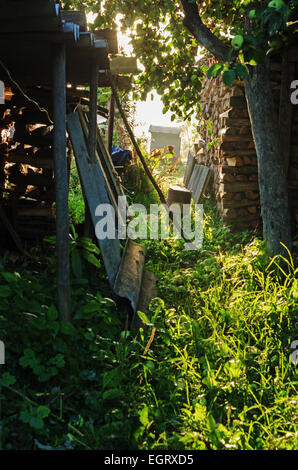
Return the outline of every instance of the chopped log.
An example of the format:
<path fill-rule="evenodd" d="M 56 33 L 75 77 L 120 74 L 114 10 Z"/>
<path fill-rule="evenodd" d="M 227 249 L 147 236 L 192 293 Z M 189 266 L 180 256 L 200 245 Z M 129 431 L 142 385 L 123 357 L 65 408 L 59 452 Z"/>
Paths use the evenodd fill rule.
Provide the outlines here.
<path fill-rule="evenodd" d="M 50 179 L 38 173 L 25 175 L 21 173 L 17 173 L 19 174 L 13 174 L 9 175 L 9 182 L 17 185 L 29 186 L 49 186 L 53 184 L 54 183 L 53 179 Z"/>
<path fill-rule="evenodd" d="M 246 191 L 245 193 L 245 197 L 248 199 L 254 200 L 259 199 L 259 192 L 250 191 Z"/>
<path fill-rule="evenodd" d="M 6 162 L 11 163 L 19 163 L 29 165 L 38 168 L 52 169 L 54 168 L 54 164 L 53 160 L 44 158 L 45 159 L 39 158 L 26 158 L 26 156 L 20 154 L 16 154 L 12 152 L 10 152 L 5 158 Z"/>
<path fill-rule="evenodd" d="M 180 186 L 174 185 L 176 186 L 171 186 L 168 191 L 168 196 L 167 203 L 170 207 L 172 203 L 177 203 L 190 204 L 191 202 L 191 191 L 187 190 L 187 189 Z"/>
<path fill-rule="evenodd" d="M 226 157 L 227 162 L 228 166 L 234 167 L 239 166 L 243 166 L 243 159 L 240 157 Z"/>
<path fill-rule="evenodd" d="M 220 188 L 222 191 L 231 192 L 241 192 L 258 190 L 258 183 L 254 182 L 250 182 L 238 183 L 239 182 L 231 184 L 233 183 L 220 184 Z"/>
<path fill-rule="evenodd" d="M 53 219 L 55 218 L 55 209 L 50 207 L 42 207 L 39 206 L 35 207 L 27 208 L 23 207 L 19 207 L 17 210 L 17 214 L 18 216 L 27 217 L 43 217 Z"/>

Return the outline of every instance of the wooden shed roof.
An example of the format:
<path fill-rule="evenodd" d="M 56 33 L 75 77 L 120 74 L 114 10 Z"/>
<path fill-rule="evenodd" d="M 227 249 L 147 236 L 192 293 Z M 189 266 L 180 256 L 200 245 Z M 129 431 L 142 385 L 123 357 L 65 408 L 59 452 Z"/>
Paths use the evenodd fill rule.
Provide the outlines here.
<path fill-rule="evenodd" d="M 27 85 L 51 85 L 51 78 L 52 50 L 55 43 L 65 42 L 67 55 L 66 68 L 67 82 L 77 85 L 88 85 L 90 78 L 90 70 L 91 64 L 97 57 L 100 70 L 107 70 L 109 66 L 108 54 L 109 50 L 108 41 L 104 39 L 97 39 L 101 35 L 88 32 L 86 18 L 83 13 L 74 11 L 61 11 L 60 3 L 53 0 L 0 0 L 0 9 L 1 13 L 0 24 L 0 60 L 15 80 Z M 0 75 L 5 79 L 5 75 Z"/>

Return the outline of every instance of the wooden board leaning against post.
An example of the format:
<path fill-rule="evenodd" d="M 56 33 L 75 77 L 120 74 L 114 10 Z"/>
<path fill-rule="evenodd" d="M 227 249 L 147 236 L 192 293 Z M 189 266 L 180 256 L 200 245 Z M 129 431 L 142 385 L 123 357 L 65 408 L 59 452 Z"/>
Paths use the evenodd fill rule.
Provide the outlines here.
<path fill-rule="evenodd" d="M 96 156 L 95 162 L 95 166 L 98 165 L 105 181 L 105 183 L 111 201 L 116 211 L 118 211 L 118 196 L 122 196 L 124 194 L 122 190 L 121 186 L 118 180 L 118 175 L 117 175 L 113 165 L 112 160 L 107 151 L 104 145 L 101 137 L 99 131 L 97 133 L 97 144 L 95 156 Z M 89 130 L 88 125 L 88 118 L 87 114 L 78 109 L 78 113 L 86 141 L 88 141 Z M 96 171 L 95 176 L 99 173 Z"/>
<path fill-rule="evenodd" d="M 86 142 L 86 138 L 84 134 L 78 113 L 72 113 L 67 116 L 67 124 L 75 156 L 81 183 L 83 187 L 88 204 L 90 213 L 94 227 L 95 228 L 98 221 L 97 210 L 99 204 L 111 204 L 115 207 L 113 202 L 110 197 L 111 193 L 107 186 L 107 182 L 98 161 L 92 162 L 89 157 Z M 115 280 L 121 261 L 121 248 L 116 230 L 115 238 L 106 238 L 102 239 L 98 238 L 98 242 L 110 285 L 113 289 Z"/>

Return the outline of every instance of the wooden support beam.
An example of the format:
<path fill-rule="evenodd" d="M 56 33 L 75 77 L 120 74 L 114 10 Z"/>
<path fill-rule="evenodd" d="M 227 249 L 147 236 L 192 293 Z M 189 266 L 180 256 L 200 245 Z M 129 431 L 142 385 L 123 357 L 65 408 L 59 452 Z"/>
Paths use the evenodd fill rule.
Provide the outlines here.
<path fill-rule="evenodd" d="M 55 177 L 56 199 L 56 239 L 57 261 L 57 278 L 58 304 L 60 319 L 64 321 L 70 321 L 70 292 L 69 269 L 69 228 L 68 205 L 68 180 L 66 150 L 67 145 L 66 138 L 66 59 L 65 44 L 61 43 L 53 47 L 53 111 L 54 129 L 53 142 Z"/>
<path fill-rule="evenodd" d="M 97 133 L 97 102 L 98 80 L 98 63 L 96 59 L 94 59 L 91 64 L 90 77 L 90 92 L 89 115 L 89 126 L 88 145 L 89 153 L 91 161 L 95 162 L 96 158 Z"/>
<path fill-rule="evenodd" d="M 108 129 L 107 133 L 108 141 L 108 151 L 111 156 L 112 154 L 113 134 L 114 130 L 114 126 L 115 106 L 115 101 L 113 93 L 112 93 L 110 98 L 109 107 Z"/>
<path fill-rule="evenodd" d="M 89 123 L 88 146 L 89 154 L 89 158 L 91 162 L 95 163 L 96 159 L 97 135 L 97 101 L 98 79 L 98 63 L 97 59 L 94 59 L 91 64 L 90 72 L 90 76 L 89 117 L 88 115 Z M 84 193 L 85 211 L 84 232 L 84 236 L 92 239 L 94 235 L 94 228 L 92 223 L 92 219 L 87 202 L 86 198 Z"/>

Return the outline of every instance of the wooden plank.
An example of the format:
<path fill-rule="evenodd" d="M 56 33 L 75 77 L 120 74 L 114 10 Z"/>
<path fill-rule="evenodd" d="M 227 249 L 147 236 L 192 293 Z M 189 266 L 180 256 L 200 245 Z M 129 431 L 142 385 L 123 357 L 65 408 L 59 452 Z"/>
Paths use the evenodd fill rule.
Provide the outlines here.
<path fill-rule="evenodd" d="M 4 0 L 0 0 L 0 6 L 1 16 L 6 19 L 9 18 L 14 19 L 18 18 L 18 22 L 20 17 L 27 17 L 27 19 L 35 15 L 40 17 L 47 16 L 57 16 L 57 10 L 55 4 L 52 0 L 40 0 L 20 1 Z"/>
<path fill-rule="evenodd" d="M 259 187 L 258 182 L 241 182 L 239 183 L 224 183 L 219 184 L 218 190 L 220 191 L 227 192 L 241 192 L 254 191 L 258 191 Z"/>
<path fill-rule="evenodd" d="M 194 186 L 199 169 L 199 165 L 195 165 L 189 181 L 189 183 L 187 188 L 191 191 L 193 191 L 194 187 Z"/>
<path fill-rule="evenodd" d="M 36 16 L 31 16 L 26 18 L 26 17 L 15 19 L 5 19 L 1 18 L 0 23 L 0 29 L 1 33 L 20 33 L 29 32 L 27 33 L 36 32 L 59 32 L 61 29 L 61 22 L 58 17 L 48 17 L 44 18 Z"/>
<path fill-rule="evenodd" d="M 126 57 L 119 56 L 115 57 L 110 58 L 110 70 L 112 75 L 138 73 L 137 62 L 137 61 L 136 57 Z"/>
<path fill-rule="evenodd" d="M 109 165 L 107 166 L 102 156 L 98 154 L 99 149 L 97 145 L 96 160 L 94 161 L 94 165 L 99 167 L 99 171 L 103 178 L 109 195 L 110 200 L 114 206 L 117 211 L 118 207 L 118 203 L 117 198 L 118 194 L 116 189 L 111 181 L 109 177 Z M 81 124 L 86 141 L 88 141 L 89 130 L 88 127 L 87 115 L 79 110 L 79 115 Z M 94 174 L 97 176 L 97 173 Z M 101 181 L 98 183 L 101 184 Z"/>
<path fill-rule="evenodd" d="M 145 260 L 145 253 L 143 248 L 138 244 L 128 238 L 124 251 L 120 267 L 115 281 L 114 292 L 121 297 L 129 299 L 135 313 L 136 311 L 139 300 L 142 282 Z"/>
<path fill-rule="evenodd" d="M 95 215 L 97 206 L 102 203 L 111 204 L 105 180 L 96 161 L 88 163 L 88 152 L 83 132 L 81 126 L 79 117 L 77 113 L 72 113 L 67 116 L 67 124 L 73 148 L 80 177 L 87 200 L 94 228 L 98 221 L 98 217 Z M 115 239 L 107 239 L 102 240 L 98 239 L 98 242 L 105 267 L 111 287 L 113 288 L 115 280 L 121 261 L 121 250 L 119 240 L 116 235 Z"/>
<path fill-rule="evenodd" d="M 187 188 L 195 163 L 195 159 L 191 152 L 188 152 L 188 157 L 185 172 L 183 182 L 183 183 Z"/>
<path fill-rule="evenodd" d="M 115 102 L 113 93 L 111 96 L 109 102 L 109 108 L 108 127 L 107 135 L 108 139 L 108 151 L 111 156 L 112 152 L 113 138 L 114 126 L 115 106 Z"/>
<path fill-rule="evenodd" d="M 96 39 L 104 39 L 107 41 L 108 45 L 108 53 L 111 54 L 118 54 L 118 41 L 117 32 L 118 31 L 107 28 L 106 29 L 102 29 L 93 31 L 93 33 Z"/>
<path fill-rule="evenodd" d="M 279 127 L 281 146 L 281 150 L 285 166 L 286 174 L 288 173 L 289 164 L 290 160 L 291 148 L 291 126 L 292 122 L 293 106 L 290 99 L 290 94 L 291 84 L 294 79 L 295 69 L 295 65 L 293 61 L 292 64 L 289 60 L 289 52 L 286 47 L 283 52 L 282 61 L 282 67 L 281 84 L 280 93 L 279 116 Z"/>
<path fill-rule="evenodd" d="M 60 319 L 66 321 L 71 321 L 70 310 L 70 291 L 69 268 L 69 227 L 68 204 L 68 179 L 66 149 L 67 144 L 66 138 L 66 57 L 65 44 L 61 44 L 53 47 L 53 119 L 54 123 L 53 140 L 53 148 L 55 172 L 56 208 L 56 238 L 57 260 L 57 278 L 58 304 Z"/>
<path fill-rule="evenodd" d="M 198 191 L 198 188 L 199 184 L 203 171 L 203 167 L 200 165 L 198 165 L 198 171 L 195 179 L 193 188 L 192 195 L 193 200 L 197 199 L 196 198 L 196 195 Z"/>
<path fill-rule="evenodd" d="M 80 26 L 80 31 L 82 32 L 86 32 L 87 30 L 87 19 L 85 14 L 81 11 L 71 10 L 73 11 L 61 11 L 61 18 L 67 22 L 75 23 L 76 24 Z"/>
<path fill-rule="evenodd" d="M 196 187 L 193 194 L 193 199 L 196 204 L 199 200 L 203 193 L 203 192 L 207 185 L 209 181 L 210 175 L 211 173 L 209 168 L 207 167 L 201 166 L 201 171 L 196 182 Z"/>
<path fill-rule="evenodd" d="M 96 59 L 94 59 L 91 64 L 90 77 L 90 93 L 89 116 L 89 128 L 88 143 L 89 153 L 91 160 L 95 162 L 96 158 L 97 134 L 97 101 L 98 79 L 98 63 Z"/>

